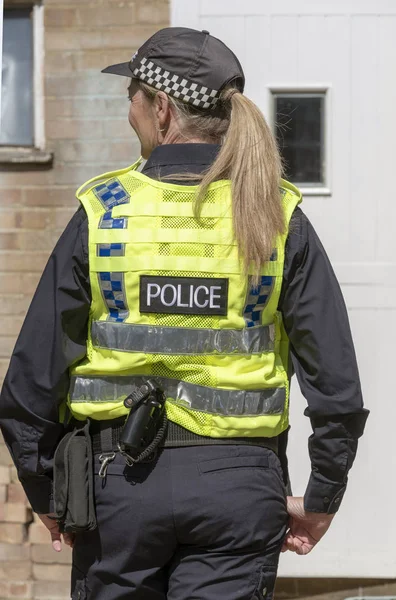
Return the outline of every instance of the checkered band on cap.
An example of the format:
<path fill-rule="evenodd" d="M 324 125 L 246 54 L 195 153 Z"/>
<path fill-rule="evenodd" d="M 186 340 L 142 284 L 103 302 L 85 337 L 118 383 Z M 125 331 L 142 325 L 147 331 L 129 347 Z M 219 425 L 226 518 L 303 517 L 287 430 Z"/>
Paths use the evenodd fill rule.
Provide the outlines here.
<path fill-rule="evenodd" d="M 185 78 L 172 73 L 163 69 L 147 59 L 143 58 L 139 67 L 135 68 L 133 72 L 134 76 L 155 88 L 164 92 L 174 97 L 199 108 L 208 109 L 213 109 L 219 101 L 220 95 L 219 90 L 214 90 L 188 80 Z"/>

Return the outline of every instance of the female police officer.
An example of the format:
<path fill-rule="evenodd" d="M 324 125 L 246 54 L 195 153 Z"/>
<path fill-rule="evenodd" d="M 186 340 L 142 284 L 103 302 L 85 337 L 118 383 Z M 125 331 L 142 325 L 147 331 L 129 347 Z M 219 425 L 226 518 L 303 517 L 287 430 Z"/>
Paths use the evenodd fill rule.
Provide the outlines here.
<path fill-rule="evenodd" d="M 301 200 L 299 190 L 281 179 L 281 162 L 271 133 L 259 109 L 243 95 L 244 77 L 240 62 L 224 44 L 204 31 L 170 27 L 158 32 L 142 46 L 130 62 L 108 67 L 105 72 L 131 77 L 129 122 L 139 137 L 146 164 L 141 174 L 133 167 L 101 176 L 78 191 L 82 206 L 64 232 L 47 265 L 17 343 L 3 389 L 0 413 L 2 428 L 30 502 L 52 533 L 54 549 L 60 550 L 60 536 L 51 514 L 51 480 L 54 449 L 65 431 L 59 421 L 59 410 L 66 401 L 73 418 L 80 422 L 90 418 L 94 452 L 98 458 L 95 494 L 98 528 L 75 537 L 72 598 L 168 600 L 243 600 L 271 598 L 281 547 L 305 555 L 325 533 L 340 503 L 368 411 L 363 410 L 356 362 L 343 300 L 329 262 L 309 221 L 297 207 Z M 294 368 L 307 401 L 313 432 L 310 442 L 312 473 L 304 499 L 285 497 L 285 443 L 288 426 L 289 381 Z M 121 440 L 128 402 L 152 385 L 165 396 L 168 425 L 162 447 L 136 464 Z"/>

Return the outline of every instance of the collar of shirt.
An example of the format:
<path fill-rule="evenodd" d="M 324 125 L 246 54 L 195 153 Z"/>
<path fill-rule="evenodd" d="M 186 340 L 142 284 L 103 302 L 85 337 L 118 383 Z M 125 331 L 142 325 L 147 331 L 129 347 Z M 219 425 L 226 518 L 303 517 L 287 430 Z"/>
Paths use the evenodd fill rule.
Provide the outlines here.
<path fill-rule="evenodd" d="M 146 163 L 142 171 L 146 175 L 155 179 L 174 174 L 188 173 L 199 174 L 212 165 L 216 158 L 221 147 L 217 144 L 197 143 L 188 143 L 186 144 L 169 144 L 160 146 L 154 149 Z M 178 182 L 181 183 L 189 183 L 187 182 Z"/>

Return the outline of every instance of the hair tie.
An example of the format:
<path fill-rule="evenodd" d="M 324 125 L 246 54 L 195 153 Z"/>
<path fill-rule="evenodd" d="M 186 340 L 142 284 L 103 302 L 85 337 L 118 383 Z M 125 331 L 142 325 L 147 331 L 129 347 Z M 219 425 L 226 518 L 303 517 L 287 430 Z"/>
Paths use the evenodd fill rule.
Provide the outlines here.
<path fill-rule="evenodd" d="M 236 88 L 231 88 L 227 90 L 224 93 L 222 100 L 227 102 L 231 102 L 232 99 L 235 94 L 240 94 L 241 92 Z"/>

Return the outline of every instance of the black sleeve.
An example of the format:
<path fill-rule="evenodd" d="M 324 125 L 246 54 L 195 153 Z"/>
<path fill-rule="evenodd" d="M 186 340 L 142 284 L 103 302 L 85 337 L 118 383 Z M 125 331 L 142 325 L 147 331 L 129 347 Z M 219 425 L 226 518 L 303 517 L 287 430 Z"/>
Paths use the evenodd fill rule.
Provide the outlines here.
<path fill-rule="evenodd" d="M 292 362 L 301 390 L 309 405 L 304 414 L 310 418 L 313 432 L 309 440 L 309 449 L 312 471 L 304 498 L 305 509 L 314 512 L 334 513 L 338 509 L 347 484 L 348 472 L 352 465 L 357 451 L 357 440 L 362 435 L 368 411 L 364 410 L 358 370 L 346 308 L 340 288 L 328 258 L 318 237 L 307 217 L 297 208 L 292 217 L 287 243 L 283 285 L 279 306 L 290 343 Z"/>
<path fill-rule="evenodd" d="M 59 407 L 65 402 L 69 385 L 69 367 L 84 356 L 86 352 L 87 326 L 91 298 L 87 251 L 88 229 L 85 211 L 80 208 L 75 214 L 59 240 L 46 266 L 30 306 L 15 347 L 0 397 L 0 426 L 18 471 L 19 477 L 34 511 L 41 513 L 51 512 L 52 462 L 55 449 L 64 432 L 64 427 L 59 421 Z"/>

